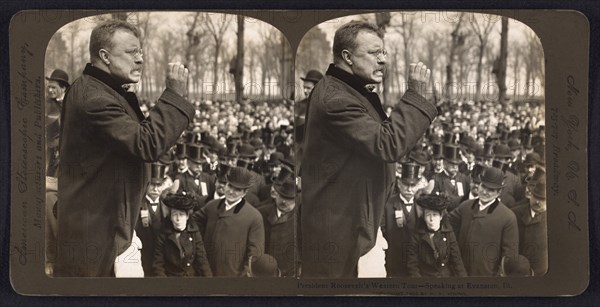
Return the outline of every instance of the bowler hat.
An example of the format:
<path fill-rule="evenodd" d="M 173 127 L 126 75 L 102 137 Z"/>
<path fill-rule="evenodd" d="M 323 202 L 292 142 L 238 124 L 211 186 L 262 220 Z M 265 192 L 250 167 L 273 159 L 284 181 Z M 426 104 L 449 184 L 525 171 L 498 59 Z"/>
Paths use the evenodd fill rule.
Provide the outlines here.
<path fill-rule="evenodd" d="M 420 166 L 418 164 L 414 163 L 406 162 L 408 163 L 402 163 L 401 181 L 406 184 L 412 185 L 418 182 L 420 178 L 419 177 L 419 170 Z"/>
<path fill-rule="evenodd" d="M 240 167 L 232 167 L 227 175 L 226 174 L 227 181 L 230 185 L 239 189 L 246 189 L 253 185 L 254 177 L 252 172 L 244 168 Z"/>
<path fill-rule="evenodd" d="M 196 144 L 188 144 L 187 147 L 187 155 L 188 159 L 196 163 L 202 163 L 206 162 L 205 153 L 205 149 L 203 146 Z"/>
<path fill-rule="evenodd" d="M 539 166 L 537 166 L 532 176 L 526 178 L 525 180 L 527 184 L 528 185 L 532 185 L 539 181 L 545 181 L 546 179 L 546 173 L 544 168 Z"/>
<path fill-rule="evenodd" d="M 448 206 L 448 199 L 446 195 L 440 194 L 421 194 L 415 199 L 415 203 L 424 209 L 434 210 L 441 211 L 445 210 Z"/>
<path fill-rule="evenodd" d="M 463 138 L 462 136 L 459 142 L 460 145 L 464 146 L 470 150 L 472 150 L 473 147 L 476 143 L 472 136 L 466 135 Z"/>
<path fill-rule="evenodd" d="M 316 83 L 320 81 L 321 80 L 323 76 L 319 71 L 315 70 L 309 70 L 304 78 L 301 77 L 300 79 L 304 81 L 310 81 Z"/>
<path fill-rule="evenodd" d="M 216 138 L 213 136 L 203 132 L 201 135 L 200 143 L 204 145 L 208 148 L 212 148 L 211 149 L 214 147 L 215 143 L 218 143 Z"/>
<path fill-rule="evenodd" d="M 499 143 L 501 144 L 496 145 L 494 149 L 494 156 L 500 158 L 511 158 L 512 156 L 511 150 L 509 146 L 503 143 Z"/>
<path fill-rule="evenodd" d="M 431 162 L 431 158 L 428 153 L 422 150 L 412 150 L 409 154 L 409 159 L 417 163 L 418 164 L 423 166 L 428 164 Z"/>
<path fill-rule="evenodd" d="M 500 169 L 493 167 L 486 167 L 480 175 L 481 184 L 486 187 L 490 189 L 501 189 L 504 185 L 504 173 Z"/>
<path fill-rule="evenodd" d="M 67 87 L 70 85 L 69 81 L 69 77 L 67 73 L 64 71 L 60 69 L 56 69 L 51 73 L 50 77 L 46 77 L 47 80 L 56 81 L 58 82 L 65 87 Z"/>
<path fill-rule="evenodd" d="M 450 143 L 446 143 L 443 148 L 444 156 L 444 160 L 454 164 L 460 164 L 462 161 L 459 154 L 460 147 L 458 145 Z"/>
<path fill-rule="evenodd" d="M 263 147 L 263 143 L 261 139 L 259 138 L 254 138 L 248 143 L 253 146 L 255 150 L 260 149 Z"/>
<path fill-rule="evenodd" d="M 523 164 L 527 166 L 541 164 L 542 160 L 540 155 L 539 154 L 535 152 L 531 152 L 526 155 L 525 159 Z"/>
<path fill-rule="evenodd" d="M 267 254 L 263 254 L 259 256 L 250 256 L 248 260 L 248 273 L 249 277 L 279 277 L 280 273 L 278 266 L 277 260 L 272 256 Z"/>
<path fill-rule="evenodd" d="M 268 165 L 280 165 L 282 160 L 284 159 L 284 157 L 283 153 L 279 152 L 275 152 L 271 153 L 269 158 Z"/>
<path fill-rule="evenodd" d="M 513 138 L 508 141 L 508 145 L 511 150 L 516 150 L 521 148 L 521 145 L 518 139 Z"/>
<path fill-rule="evenodd" d="M 515 257 L 506 256 L 502 257 L 500 267 L 500 271 L 503 276 L 510 277 L 524 277 L 532 275 L 532 270 L 528 259 L 522 255 L 518 255 Z"/>
<path fill-rule="evenodd" d="M 288 199 L 294 199 L 295 197 L 295 180 L 291 177 L 289 177 L 284 180 L 281 182 L 277 182 L 273 184 L 274 188 L 283 198 Z"/>
<path fill-rule="evenodd" d="M 544 180 L 537 180 L 530 190 L 531 194 L 537 198 L 540 199 L 546 199 L 546 182 L 544 177 Z"/>
<path fill-rule="evenodd" d="M 169 194 L 164 198 L 163 202 L 166 206 L 170 208 L 179 210 L 184 211 L 193 210 L 195 203 L 194 199 L 191 195 L 179 194 Z"/>
<path fill-rule="evenodd" d="M 238 151 L 239 157 L 244 158 L 254 159 L 256 158 L 256 154 L 255 153 L 254 148 L 251 144 L 247 143 L 243 143 L 238 147 Z"/>
<path fill-rule="evenodd" d="M 150 177 L 151 183 L 158 184 L 162 183 L 166 178 L 166 165 L 161 163 L 153 162 L 155 163 L 150 163 Z"/>
<path fill-rule="evenodd" d="M 289 178 L 295 178 L 294 166 L 293 162 L 288 159 L 282 159 L 281 162 L 281 169 L 278 175 L 273 181 L 275 183 L 282 182 Z"/>

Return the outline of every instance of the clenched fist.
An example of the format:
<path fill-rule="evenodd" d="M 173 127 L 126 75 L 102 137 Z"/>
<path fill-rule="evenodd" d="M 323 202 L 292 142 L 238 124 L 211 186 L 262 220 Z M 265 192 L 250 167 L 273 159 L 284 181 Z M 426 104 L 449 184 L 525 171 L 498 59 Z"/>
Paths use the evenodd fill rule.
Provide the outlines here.
<path fill-rule="evenodd" d="M 423 96 L 426 92 L 431 72 L 426 65 L 420 62 L 416 64 L 414 63 L 410 64 L 409 73 L 408 88 L 414 90 L 418 93 Z"/>
<path fill-rule="evenodd" d="M 174 91 L 180 95 L 185 96 L 187 92 L 187 84 L 188 76 L 189 72 L 187 68 L 185 68 L 183 64 L 176 62 L 178 63 L 169 63 L 168 65 L 166 81 L 166 87 Z"/>

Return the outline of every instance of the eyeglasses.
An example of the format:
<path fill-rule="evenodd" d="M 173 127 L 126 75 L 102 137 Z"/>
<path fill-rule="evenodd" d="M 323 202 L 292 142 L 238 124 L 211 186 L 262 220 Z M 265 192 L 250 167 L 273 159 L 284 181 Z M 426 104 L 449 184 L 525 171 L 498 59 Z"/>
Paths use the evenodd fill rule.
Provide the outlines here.
<path fill-rule="evenodd" d="M 136 48 L 132 50 L 125 51 L 125 53 L 130 55 L 134 57 L 141 56 L 139 57 L 143 57 L 143 50 L 140 48 Z"/>
<path fill-rule="evenodd" d="M 368 51 L 369 54 L 374 55 L 378 58 L 383 58 L 387 57 L 388 53 L 387 50 L 382 48 L 382 49 L 375 50 L 371 51 Z"/>

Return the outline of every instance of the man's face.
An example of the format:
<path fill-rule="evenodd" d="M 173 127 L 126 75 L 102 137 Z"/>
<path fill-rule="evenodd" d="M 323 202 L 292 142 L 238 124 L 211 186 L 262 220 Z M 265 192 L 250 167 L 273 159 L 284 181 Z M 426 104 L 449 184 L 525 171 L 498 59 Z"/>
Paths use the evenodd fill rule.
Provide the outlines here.
<path fill-rule="evenodd" d="M 538 213 L 542 213 L 546 211 L 546 200 L 537 197 L 532 194 L 531 194 L 529 198 L 530 204 L 531 209 L 535 212 Z"/>
<path fill-rule="evenodd" d="M 304 95 L 307 99 L 315 85 L 315 83 L 311 81 L 303 81 L 303 89 Z"/>
<path fill-rule="evenodd" d="M 405 183 L 400 180 L 399 183 L 400 194 L 405 198 L 410 201 L 414 196 L 416 192 L 417 188 L 417 183 L 413 184 Z"/>
<path fill-rule="evenodd" d="M 282 212 L 287 213 L 291 211 L 295 208 L 295 200 L 293 199 L 287 199 L 283 197 L 277 192 L 275 190 L 275 197 L 274 197 L 277 208 Z"/>
<path fill-rule="evenodd" d="M 66 89 L 60 86 L 60 85 L 57 81 L 49 80 L 48 79 L 47 89 L 48 97 L 52 99 L 62 99 L 64 95 L 65 90 Z"/>
<path fill-rule="evenodd" d="M 163 183 L 150 183 L 148 186 L 147 190 L 147 194 L 151 199 L 156 200 L 160 195 L 163 192 L 164 188 L 162 184 Z"/>
<path fill-rule="evenodd" d="M 433 162 L 434 172 L 438 173 L 442 171 L 444 167 L 443 159 L 434 159 Z"/>
<path fill-rule="evenodd" d="M 177 159 L 177 164 L 178 168 L 180 171 L 185 169 L 187 166 L 188 168 L 187 159 L 185 158 L 181 159 Z"/>
<path fill-rule="evenodd" d="M 459 167 L 459 165 L 454 163 L 446 162 L 445 164 L 444 162 L 444 167 L 450 177 L 453 178 L 457 175 Z"/>
<path fill-rule="evenodd" d="M 486 187 L 482 184 L 480 184 L 479 189 L 479 198 L 481 202 L 486 203 L 491 201 L 495 199 L 500 195 L 501 189 L 491 189 Z"/>
<path fill-rule="evenodd" d="M 471 179 L 470 188 L 470 192 L 474 195 L 472 196 L 478 197 L 479 195 L 479 187 L 480 183 L 477 183 L 472 180 Z"/>
<path fill-rule="evenodd" d="M 109 65 L 108 66 L 110 73 L 115 79 L 123 84 L 140 82 L 139 81 L 141 77 L 143 62 L 143 58 L 141 54 L 141 45 L 139 39 L 129 31 L 123 30 L 117 30 L 114 34 L 112 39 L 113 47 L 108 52 Z"/>
<path fill-rule="evenodd" d="M 352 73 L 364 81 L 369 84 L 377 84 L 382 82 L 383 80 L 385 65 L 385 56 L 381 55 L 377 56 L 384 47 L 383 40 L 373 33 L 366 31 L 360 31 L 355 39 L 357 46 L 355 50 L 350 50 L 352 65 L 350 66 Z"/>
<path fill-rule="evenodd" d="M 215 183 L 215 190 L 218 195 L 224 195 L 225 193 L 225 189 L 226 183 L 222 182 L 218 180 Z"/>
<path fill-rule="evenodd" d="M 240 189 L 231 185 L 227 183 L 224 190 L 225 190 L 225 198 L 230 204 L 236 202 L 241 199 L 246 195 L 247 189 Z"/>
<path fill-rule="evenodd" d="M 203 169 L 203 165 L 202 163 L 198 163 L 192 160 L 188 160 L 188 164 L 189 168 L 192 172 L 196 174 L 200 174 L 201 173 Z"/>

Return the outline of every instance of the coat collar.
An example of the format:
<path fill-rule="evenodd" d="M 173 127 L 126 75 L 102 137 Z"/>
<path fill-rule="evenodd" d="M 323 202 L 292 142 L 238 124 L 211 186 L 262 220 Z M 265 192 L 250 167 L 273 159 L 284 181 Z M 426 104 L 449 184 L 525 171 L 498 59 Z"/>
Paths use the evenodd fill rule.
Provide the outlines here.
<path fill-rule="evenodd" d="M 235 214 L 238 214 L 241 210 L 246 204 L 246 202 L 244 198 L 243 198 L 241 202 L 236 205 L 232 210 L 225 211 L 225 198 L 224 198 L 220 200 L 217 208 L 219 217 L 231 216 Z"/>
<path fill-rule="evenodd" d="M 268 219 L 268 221 L 271 225 L 282 224 L 286 222 L 295 215 L 295 208 L 290 212 L 286 213 L 282 213 L 281 217 L 277 218 L 277 209 L 276 205 L 273 205 L 273 206 L 269 212 Z"/>
<path fill-rule="evenodd" d="M 487 209 L 487 214 L 492 214 L 499 205 L 501 203 L 497 197 L 496 199 Z M 478 212 L 479 214 L 479 198 L 478 198 L 474 200 L 472 205 L 472 209 L 476 216 Z"/>
<path fill-rule="evenodd" d="M 378 95 L 376 93 L 369 91 L 366 87 L 367 83 L 366 83 L 354 75 L 347 72 L 335 66 L 335 64 L 331 64 L 325 74 L 336 78 L 347 84 L 358 92 L 368 100 L 382 120 L 386 120 L 388 117 L 384 110 Z"/>
<path fill-rule="evenodd" d="M 134 111 L 140 121 L 146 118 L 145 117 L 140 109 L 139 102 L 135 93 L 129 92 L 124 89 L 121 84 L 114 79 L 110 74 L 94 66 L 89 62 L 84 69 L 83 74 L 88 75 L 96 79 L 105 84 L 115 91 L 127 101 Z"/>

